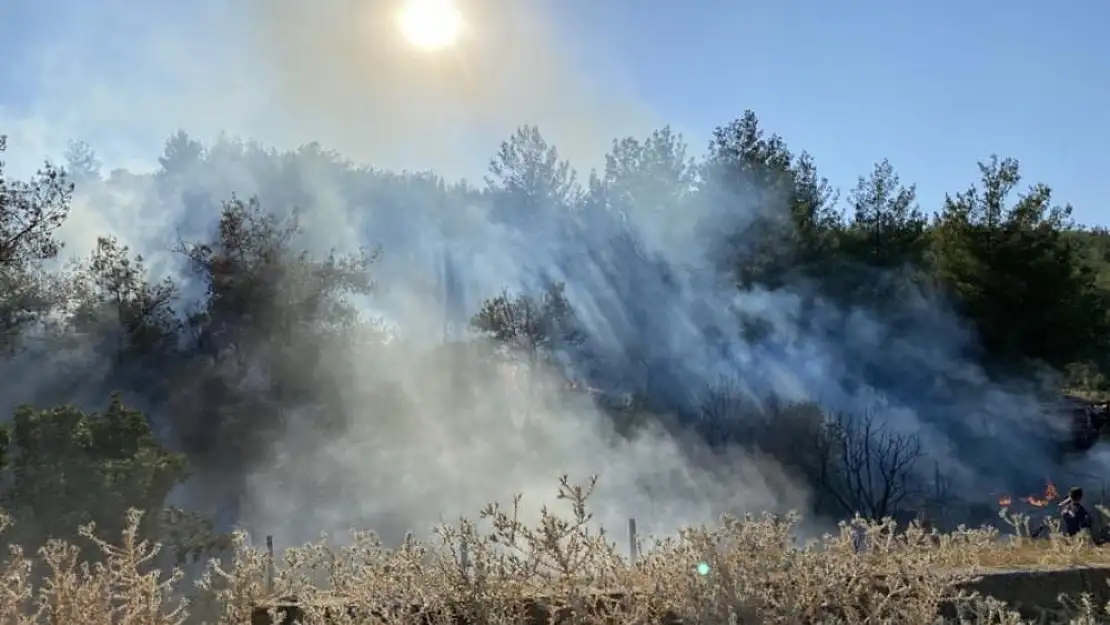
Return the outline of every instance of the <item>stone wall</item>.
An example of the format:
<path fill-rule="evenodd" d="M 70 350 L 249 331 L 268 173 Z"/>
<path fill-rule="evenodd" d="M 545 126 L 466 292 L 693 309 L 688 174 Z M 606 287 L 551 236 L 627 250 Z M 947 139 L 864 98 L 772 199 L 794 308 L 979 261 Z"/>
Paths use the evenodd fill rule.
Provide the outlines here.
<path fill-rule="evenodd" d="M 974 590 L 1002 601 L 1022 613 L 1023 617 L 1038 622 L 1052 623 L 1059 622 L 1049 617 L 1059 613 L 1064 608 L 1059 599 L 1060 595 L 1066 595 L 1070 600 L 1077 601 L 1084 592 L 1090 594 L 1094 603 L 1101 608 L 1110 602 L 1110 568 L 1100 567 L 1075 567 L 1069 568 L 1038 570 L 1014 570 L 992 571 L 966 587 L 970 590 Z"/>

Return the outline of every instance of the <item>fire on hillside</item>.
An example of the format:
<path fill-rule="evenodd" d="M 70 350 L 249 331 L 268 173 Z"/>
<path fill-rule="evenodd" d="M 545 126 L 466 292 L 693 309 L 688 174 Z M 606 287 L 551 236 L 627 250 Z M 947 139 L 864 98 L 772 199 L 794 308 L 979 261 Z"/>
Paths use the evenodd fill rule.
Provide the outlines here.
<path fill-rule="evenodd" d="M 1016 499 L 1016 501 L 1023 502 L 1033 507 L 1042 508 L 1047 506 L 1052 502 L 1059 498 L 1058 490 L 1054 483 L 1050 480 L 1046 480 L 1046 485 L 1043 493 L 1024 496 Z M 1003 507 L 1009 507 L 1014 504 L 1015 498 L 1009 495 L 1000 495 L 998 499 L 998 504 Z"/>

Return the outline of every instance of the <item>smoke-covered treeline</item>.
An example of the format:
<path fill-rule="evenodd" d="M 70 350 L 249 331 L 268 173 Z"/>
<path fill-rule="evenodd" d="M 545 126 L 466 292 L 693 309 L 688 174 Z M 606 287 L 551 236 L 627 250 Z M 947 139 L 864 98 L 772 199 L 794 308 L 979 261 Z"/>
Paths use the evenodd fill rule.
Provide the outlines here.
<path fill-rule="evenodd" d="M 582 179 L 534 127 L 524 127 L 501 145 L 482 184 L 446 182 L 432 173 L 388 172 L 352 163 L 314 144 L 287 154 L 227 137 L 205 146 L 182 133 L 170 137 L 155 173 L 101 172 L 91 147 L 75 143 L 62 166 L 49 166 L 29 182 L 0 177 L 0 265 L 4 353 L 3 398 L 14 415 L 0 439 L 4 505 L 42 535 L 58 535 L 89 519 L 111 526 L 129 505 L 153 510 L 172 504 L 293 541 L 349 526 L 367 526 L 392 537 L 522 491 L 529 501 L 548 496 L 559 473 L 601 475 L 598 513 L 609 525 L 631 515 L 658 532 L 728 511 L 803 509 L 821 516 L 909 514 L 942 498 L 983 502 L 995 490 L 1036 486 L 1044 476 L 1101 463 L 1100 450 L 1070 450 L 1068 424 L 1051 406 L 1063 386 L 1100 390 L 1107 367 L 1107 233 L 1077 227 L 1044 185 L 1023 183 L 1015 160 L 992 158 L 969 169 L 969 185 L 938 206 L 918 207 L 914 189 L 884 160 L 849 190 L 833 189 L 810 157 L 763 130 L 751 112 L 717 129 L 706 152 L 695 157 L 671 130 L 615 141 L 602 169 Z"/>

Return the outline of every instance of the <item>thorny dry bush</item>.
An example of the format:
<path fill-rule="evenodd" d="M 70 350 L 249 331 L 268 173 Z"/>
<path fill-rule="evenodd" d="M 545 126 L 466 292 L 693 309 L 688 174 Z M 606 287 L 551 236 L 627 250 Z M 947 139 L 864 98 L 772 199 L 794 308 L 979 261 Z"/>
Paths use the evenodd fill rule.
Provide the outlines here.
<path fill-rule="evenodd" d="M 394 550 L 385 548 L 372 533 L 355 533 L 347 546 L 334 548 L 326 539 L 287 551 L 279 562 L 271 562 L 265 551 L 248 546 L 246 535 L 235 535 L 230 559 L 212 561 L 194 584 L 185 584 L 180 569 L 166 575 L 157 564 L 160 547 L 137 536 L 139 512 L 130 512 L 128 528 L 115 545 L 96 537 L 93 526 L 81 528 L 81 537 L 98 546 L 104 557 L 96 562 L 81 562 L 79 548 L 55 540 L 31 556 L 13 545 L 0 565 L 0 625 L 177 625 L 203 623 L 226 625 L 266 622 L 342 623 L 506 625 L 512 623 L 648 624 L 817 623 L 861 624 L 938 622 L 938 614 L 958 614 L 967 623 L 1017 624 L 1021 618 L 998 602 L 961 589 L 975 568 L 1015 562 L 1076 563 L 1094 547 L 1055 536 L 1043 542 L 1029 538 L 1028 519 L 1002 514 L 1021 531 L 1003 540 L 995 530 L 960 530 L 943 536 L 914 526 L 898 531 L 891 522 L 871 523 L 858 519 L 840 524 L 839 533 L 799 546 L 793 535 L 797 517 L 727 518 L 717 527 L 690 528 L 647 547 L 632 566 L 606 534 L 593 531 L 586 503 L 594 485 L 574 486 L 563 477 L 557 498 L 569 504 L 569 514 L 561 517 L 544 508 L 536 525 L 522 523 L 519 497 L 510 507 L 488 506 L 475 523 L 466 520 L 440 530 L 434 545 L 410 539 Z M 1097 623 L 1109 612 L 1093 605 L 1089 597 L 1075 597 L 1071 616 L 1060 622 Z M 259 606 L 280 606 L 294 598 L 300 609 L 290 613 L 271 608 L 268 621 Z"/>

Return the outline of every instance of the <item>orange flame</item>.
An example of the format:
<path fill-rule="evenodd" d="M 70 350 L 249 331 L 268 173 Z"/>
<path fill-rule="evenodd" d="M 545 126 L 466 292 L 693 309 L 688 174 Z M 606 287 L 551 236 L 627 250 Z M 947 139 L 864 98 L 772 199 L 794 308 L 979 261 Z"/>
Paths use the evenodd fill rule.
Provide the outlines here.
<path fill-rule="evenodd" d="M 1043 495 L 1031 495 L 1019 498 L 1023 501 L 1032 506 L 1040 508 L 1046 507 L 1053 501 L 1059 498 L 1057 487 L 1050 480 L 1046 480 L 1046 486 Z M 1013 498 L 1009 495 L 1001 495 L 998 499 L 998 504 L 1003 507 L 1010 507 L 1013 503 Z"/>

